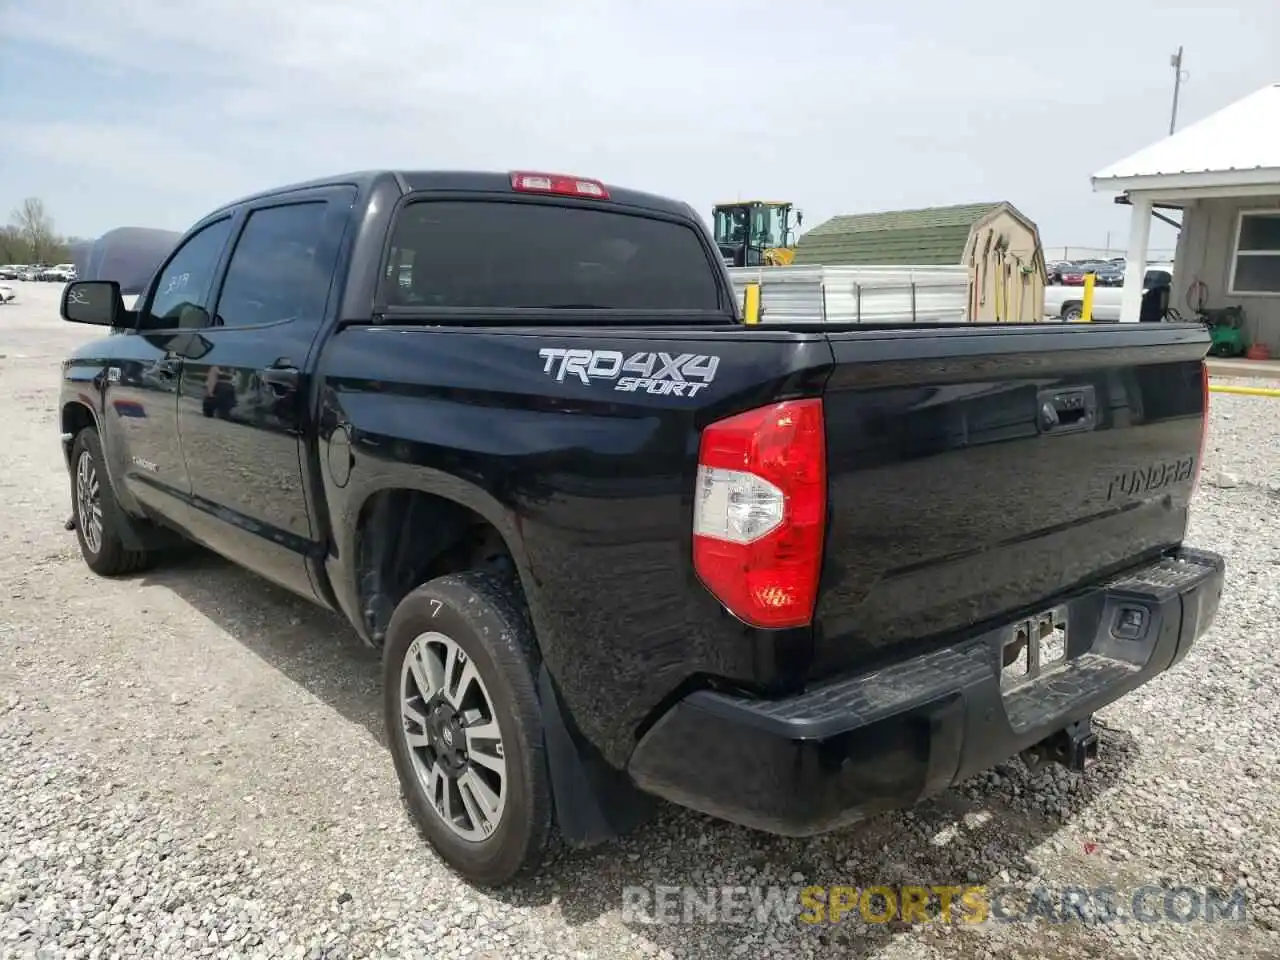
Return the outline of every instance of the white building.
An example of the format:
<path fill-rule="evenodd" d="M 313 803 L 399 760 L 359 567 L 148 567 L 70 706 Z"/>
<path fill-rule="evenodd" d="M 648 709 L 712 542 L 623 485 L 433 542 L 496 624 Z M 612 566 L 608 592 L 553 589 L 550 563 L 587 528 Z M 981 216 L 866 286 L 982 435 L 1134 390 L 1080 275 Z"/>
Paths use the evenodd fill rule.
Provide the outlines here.
<path fill-rule="evenodd" d="M 1137 321 L 1153 210 L 1182 211 L 1181 229 L 1175 255 L 1170 305 L 1190 320 L 1198 307 L 1240 306 L 1245 311 L 1245 340 L 1266 345 L 1272 358 L 1280 358 L 1280 83 L 1272 84 L 1096 173 L 1092 179 L 1094 191 L 1120 193 L 1133 205 L 1121 321 Z"/>

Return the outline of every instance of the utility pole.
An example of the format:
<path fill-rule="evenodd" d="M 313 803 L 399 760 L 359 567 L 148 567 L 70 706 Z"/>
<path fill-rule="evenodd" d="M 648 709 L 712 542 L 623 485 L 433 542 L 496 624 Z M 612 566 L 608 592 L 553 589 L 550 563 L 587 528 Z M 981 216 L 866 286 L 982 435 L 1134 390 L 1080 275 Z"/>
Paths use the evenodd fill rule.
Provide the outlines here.
<path fill-rule="evenodd" d="M 1180 45 L 1176 53 L 1170 56 L 1170 65 L 1174 68 L 1175 76 L 1169 130 L 1170 136 L 1174 133 L 1176 125 L 1180 87 L 1181 83 L 1189 79 L 1189 74 L 1182 69 L 1183 57 L 1183 47 Z"/>

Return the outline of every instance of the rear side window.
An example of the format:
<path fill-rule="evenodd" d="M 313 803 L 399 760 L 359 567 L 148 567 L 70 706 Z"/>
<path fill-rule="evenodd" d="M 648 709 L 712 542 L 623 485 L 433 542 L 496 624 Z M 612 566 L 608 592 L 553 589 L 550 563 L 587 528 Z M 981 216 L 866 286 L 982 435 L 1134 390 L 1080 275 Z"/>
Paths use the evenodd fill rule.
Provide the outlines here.
<path fill-rule="evenodd" d="M 636 215 L 547 204 L 494 201 L 420 201 L 404 207 L 394 228 L 391 254 L 383 278 L 382 300 L 390 306 L 430 308 L 490 308 L 720 311 L 723 307 L 716 275 L 698 235 L 686 225 Z"/>
<path fill-rule="evenodd" d="M 230 260 L 216 311 L 215 325 L 229 327 L 258 325 L 296 319 L 319 323 L 331 281 L 332 265 L 319 247 L 324 235 L 325 201 L 317 201 L 257 209 L 250 214 Z"/>

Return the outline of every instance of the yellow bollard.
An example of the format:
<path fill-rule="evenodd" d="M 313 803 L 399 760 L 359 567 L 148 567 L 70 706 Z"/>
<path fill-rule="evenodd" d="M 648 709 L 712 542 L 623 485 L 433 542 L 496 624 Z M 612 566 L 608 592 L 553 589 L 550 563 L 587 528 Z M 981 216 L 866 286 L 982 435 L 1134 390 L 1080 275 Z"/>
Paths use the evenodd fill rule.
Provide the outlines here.
<path fill-rule="evenodd" d="M 1094 295 L 1094 291 L 1096 276 L 1094 273 L 1086 273 L 1083 281 L 1084 285 L 1082 309 L 1080 322 L 1089 323 L 1092 319 L 1092 310 Z"/>
<path fill-rule="evenodd" d="M 750 325 L 758 324 L 760 317 L 760 283 L 747 283 L 744 289 L 744 323 Z"/>
<path fill-rule="evenodd" d="M 1211 384 L 1208 389 L 1212 392 L 1254 396 L 1280 398 L 1280 388 L 1273 388 L 1237 386 L 1222 384 Z"/>

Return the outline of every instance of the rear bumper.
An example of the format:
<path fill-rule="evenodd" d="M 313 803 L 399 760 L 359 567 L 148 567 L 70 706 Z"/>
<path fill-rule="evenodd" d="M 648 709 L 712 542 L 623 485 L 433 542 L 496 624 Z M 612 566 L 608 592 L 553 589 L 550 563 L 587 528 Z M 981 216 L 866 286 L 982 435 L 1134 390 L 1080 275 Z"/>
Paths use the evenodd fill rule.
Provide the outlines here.
<path fill-rule="evenodd" d="M 760 700 L 700 690 L 675 703 L 642 737 L 627 768 L 634 782 L 648 792 L 717 817 L 778 834 L 803 837 L 842 827 L 884 810 L 905 807 L 1008 758 L 1111 703 L 1179 662 L 1216 616 L 1224 581 L 1225 561 L 1217 554 L 1183 549 L 1164 559 L 1137 567 L 1064 603 L 1068 618 L 1066 663 L 1022 689 L 1001 694 L 1001 652 L 1010 632 L 1004 627 L 865 674 L 824 683 L 790 699 Z M 1141 630 L 1129 640 L 1117 637 L 1114 629 L 1123 610 L 1141 610 Z"/>

